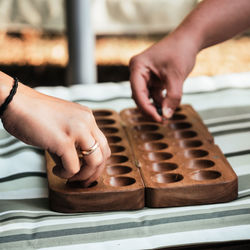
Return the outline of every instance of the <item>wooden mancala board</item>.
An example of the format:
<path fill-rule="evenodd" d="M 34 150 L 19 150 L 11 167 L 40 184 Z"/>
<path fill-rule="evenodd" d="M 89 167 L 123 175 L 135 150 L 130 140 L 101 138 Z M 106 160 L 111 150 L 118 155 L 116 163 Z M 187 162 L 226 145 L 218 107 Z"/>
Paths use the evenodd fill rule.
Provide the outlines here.
<path fill-rule="evenodd" d="M 144 207 L 165 207 L 226 202 L 237 198 L 238 182 L 236 175 L 219 148 L 214 143 L 213 138 L 199 116 L 190 105 L 182 105 L 176 111 L 172 118 L 161 123 L 156 123 L 150 118 L 144 115 L 136 108 L 125 109 L 118 115 L 114 110 L 93 110 L 98 125 L 108 139 L 112 154 L 101 177 L 90 188 L 75 187 L 68 185 L 66 180 L 56 176 L 51 172 L 55 164 L 48 154 L 46 153 L 50 206 L 53 211 L 66 212 L 106 211 L 115 210 L 129 210 L 140 209 Z"/>

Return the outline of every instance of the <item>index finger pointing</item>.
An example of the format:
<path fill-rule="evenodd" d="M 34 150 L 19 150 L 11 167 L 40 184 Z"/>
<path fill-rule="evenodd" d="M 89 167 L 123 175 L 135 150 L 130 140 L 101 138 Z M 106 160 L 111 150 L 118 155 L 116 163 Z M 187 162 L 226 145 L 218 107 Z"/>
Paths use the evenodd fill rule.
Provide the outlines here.
<path fill-rule="evenodd" d="M 135 67 L 131 67 L 130 81 L 131 85 L 132 92 L 132 96 L 138 106 L 141 110 L 155 119 L 155 120 L 160 122 L 162 119 L 158 114 L 155 107 L 154 107 L 149 98 L 149 91 L 147 87 L 147 83 L 149 76 L 149 72 L 142 73 L 140 69 Z"/>

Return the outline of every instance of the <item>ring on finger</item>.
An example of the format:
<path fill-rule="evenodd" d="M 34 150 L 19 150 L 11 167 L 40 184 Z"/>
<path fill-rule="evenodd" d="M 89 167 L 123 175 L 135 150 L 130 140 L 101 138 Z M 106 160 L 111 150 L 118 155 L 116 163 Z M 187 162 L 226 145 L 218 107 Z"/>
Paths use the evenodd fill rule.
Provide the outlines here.
<path fill-rule="evenodd" d="M 84 150 L 80 150 L 80 155 L 83 156 L 87 156 L 95 152 L 99 146 L 99 143 L 97 142 L 95 142 L 94 145 L 89 148 L 90 149 Z"/>

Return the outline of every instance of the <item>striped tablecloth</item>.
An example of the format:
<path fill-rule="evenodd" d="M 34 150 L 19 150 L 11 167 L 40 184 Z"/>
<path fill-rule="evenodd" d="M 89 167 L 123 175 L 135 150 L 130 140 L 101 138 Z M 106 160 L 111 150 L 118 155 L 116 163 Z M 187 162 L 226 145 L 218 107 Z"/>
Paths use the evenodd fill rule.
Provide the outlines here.
<path fill-rule="evenodd" d="M 209 205 L 156 209 L 146 208 L 136 211 L 81 213 L 83 214 L 63 214 L 50 211 L 48 207 L 47 184 L 44 155 L 42 150 L 26 145 L 9 135 L 4 129 L 0 126 L 0 249 L 35 249 L 40 248 L 67 249 L 146 249 L 194 244 L 250 239 L 250 73 L 237 74 L 211 77 L 203 77 L 191 78 L 185 83 L 184 94 L 182 103 L 189 103 L 198 111 L 232 166 L 239 178 L 238 200 L 227 203 Z M 126 107 L 134 106 L 129 85 L 127 82 L 118 84 L 110 83 L 100 85 L 45 88 L 37 88 L 42 92 L 69 100 L 75 101 L 93 108 L 111 108 L 118 111 Z"/>

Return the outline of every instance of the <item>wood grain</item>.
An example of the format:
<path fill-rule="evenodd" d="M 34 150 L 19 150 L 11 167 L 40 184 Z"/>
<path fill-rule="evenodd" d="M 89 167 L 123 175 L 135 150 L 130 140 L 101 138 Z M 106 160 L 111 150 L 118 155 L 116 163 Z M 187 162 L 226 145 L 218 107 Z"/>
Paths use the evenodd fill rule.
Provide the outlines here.
<path fill-rule="evenodd" d="M 132 108 L 123 110 L 119 115 L 113 110 L 94 110 L 94 114 L 98 125 L 107 137 L 112 153 L 111 157 L 108 161 L 104 172 L 94 185 L 88 188 L 82 188 L 80 184 L 70 185 L 64 180 L 54 175 L 52 171 L 55 164 L 47 152 L 46 152 L 50 204 L 51 210 L 62 212 L 78 212 L 124 210 L 140 209 L 144 207 L 165 207 L 215 203 L 231 201 L 237 198 L 238 180 L 236 175 L 219 148 L 214 142 L 213 138 L 199 116 L 190 105 L 182 105 L 175 113 L 172 119 L 167 120 L 160 124 L 145 116 L 136 109 Z"/>
<path fill-rule="evenodd" d="M 128 109 L 121 112 L 122 119 L 126 121 L 125 124 L 131 143 L 134 147 L 135 157 L 139 163 L 141 173 L 146 189 L 146 206 L 151 207 L 163 207 L 226 202 L 237 198 L 238 186 L 237 177 L 233 170 L 218 146 L 215 145 L 212 137 L 208 130 L 198 115 L 190 105 L 182 105 L 177 111 L 173 119 L 165 121 L 162 125 L 149 120 L 135 110 Z"/>

